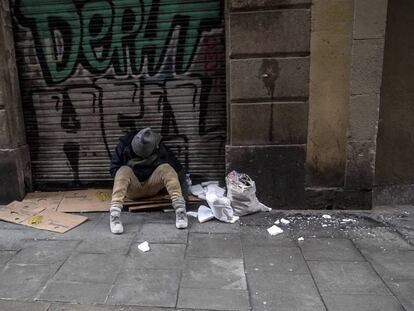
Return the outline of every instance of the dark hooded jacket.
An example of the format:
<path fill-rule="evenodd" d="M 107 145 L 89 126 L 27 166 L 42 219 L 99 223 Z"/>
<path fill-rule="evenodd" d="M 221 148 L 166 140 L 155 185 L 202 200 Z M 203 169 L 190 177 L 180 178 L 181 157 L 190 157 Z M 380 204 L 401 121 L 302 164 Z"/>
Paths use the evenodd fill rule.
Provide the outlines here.
<path fill-rule="evenodd" d="M 157 155 L 156 159 L 152 163 L 141 165 L 135 165 L 133 169 L 134 173 L 140 182 L 145 182 L 159 165 L 167 163 L 172 166 L 177 173 L 179 177 L 180 182 L 184 197 L 187 197 L 187 188 L 185 178 L 185 171 L 170 149 L 161 141 L 159 144 L 159 148 L 155 151 Z M 115 177 L 117 170 L 122 166 L 127 164 L 131 159 L 140 158 L 132 151 L 131 143 L 134 137 L 139 131 L 135 130 L 128 133 L 119 139 L 120 141 L 112 155 L 110 170 L 111 177 Z"/>

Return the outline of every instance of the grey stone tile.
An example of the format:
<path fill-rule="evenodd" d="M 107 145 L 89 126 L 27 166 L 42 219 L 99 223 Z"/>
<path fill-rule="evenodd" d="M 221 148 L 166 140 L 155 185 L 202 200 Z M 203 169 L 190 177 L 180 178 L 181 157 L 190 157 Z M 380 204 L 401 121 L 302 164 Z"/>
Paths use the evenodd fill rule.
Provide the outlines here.
<path fill-rule="evenodd" d="M 192 224 L 190 230 L 190 232 L 197 233 L 239 233 L 240 229 L 240 224 L 237 222 L 233 224 L 221 222 L 217 220 L 213 220 L 203 223 L 199 223 L 199 222 L 195 220 Z"/>
<path fill-rule="evenodd" d="M 175 223 L 175 214 L 171 212 L 167 213 L 159 211 L 153 211 L 149 212 L 143 212 L 129 213 L 133 215 L 137 215 L 141 218 L 144 223 L 157 223 L 170 224 L 174 225 Z"/>
<path fill-rule="evenodd" d="M 0 269 L 10 260 L 11 260 L 16 253 L 16 251 L 0 251 Z"/>
<path fill-rule="evenodd" d="M 182 269 L 184 265 L 184 261 L 185 251 L 186 246 L 182 244 L 150 244 L 151 251 L 144 253 L 139 250 L 136 243 L 132 245 L 131 251 L 128 255 L 125 263 L 125 267 L 132 269 L 132 268 L 139 269 L 160 269 L 171 270 Z"/>
<path fill-rule="evenodd" d="M 156 270 L 135 270 L 124 269 L 121 273 L 118 278 L 108 297 L 108 304 L 134 305 L 145 306 L 168 307 L 174 307 L 176 303 L 180 277 L 180 273 L 176 271 Z"/>
<path fill-rule="evenodd" d="M 374 268 L 383 278 L 390 279 L 411 279 L 414 283 L 414 251 L 393 251 L 373 252 L 365 251 L 364 249 L 363 253 L 369 262 L 370 261 Z"/>
<path fill-rule="evenodd" d="M 112 306 L 96 305 L 80 304 L 60 303 L 56 303 L 51 305 L 50 309 L 46 311 L 122 311 L 127 311 L 127 308 Z"/>
<path fill-rule="evenodd" d="M 27 310 L 34 311 L 49 311 L 50 303 L 30 302 L 7 301 L 4 301 L 0 300 L 0 310 L 9 311 L 29 311 Z"/>
<path fill-rule="evenodd" d="M 388 228 L 380 227 L 378 228 L 360 228 L 353 230 L 349 232 L 349 236 L 353 241 L 356 246 L 360 249 L 364 249 L 372 251 L 395 250 L 414 250 L 414 247 L 405 241 L 398 233 L 391 231 Z"/>
<path fill-rule="evenodd" d="M 178 304 L 177 308 L 192 308 L 197 309 L 220 310 L 250 310 L 248 291 L 240 290 L 195 289 L 187 288 L 181 288 L 179 293 Z"/>
<path fill-rule="evenodd" d="M 324 311 L 325 308 L 314 283 L 311 275 L 303 274 L 304 275 L 284 274 L 280 274 L 268 271 L 269 272 L 249 272 L 247 275 L 253 310 L 281 310 L 286 311 L 290 310 L 301 311 Z"/>
<path fill-rule="evenodd" d="M 273 247 L 250 247 L 244 250 L 246 269 L 249 271 L 271 271 L 280 273 L 295 274 L 304 274 L 309 273 L 308 268 L 299 248 Z"/>
<path fill-rule="evenodd" d="M 67 259 L 70 255 L 73 250 L 79 243 L 79 241 L 48 241 L 41 240 L 37 241 L 29 241 L 25 243 L 24 248 L 9 262 L 15 264 L 46 264 L 61 263 Z"/>
<path fill-rule="evenodd" d="M 103 237 L 114 237 L 110 230 L 110 217 L 109 213 L 103 213 L 99 220 L 86 237 L 92 239 Z M 127 235 L 127 236 L 131 236 L 136 234 L 136 233 L 142 225 L 142 218 L 130 213 L 126 213 L 122 212 L 121 215 L 121 220 L 124 226 L 124 233 L 120 237 Z"/>
<path fill-rule="evenodd" d="M 389 295 L 390 293 L 382 281 L 367 262 L 339 262 L 317 261 L 310 261 L 308 263 L 317 285 L 320 291 L 325 293 L 348 294 L 364 294 Z"/>
<path fill-rule="evenodd" d="M 158 224 L 151 223 L 143 224 L 143 225 L 137 236 L 138 242 L 147 241 L 151 243 L 166 243 L 170 244 L 175 243 L 187 243 L 188 230 L 178 230 L 175 225 L 158 223 Z"/>
<path fill-rule="evenodd" d="M 122 254 L 94 254 L 74 253 L 63 265 L 53 278 L 53 281 L 76 282 L 82 282 L 105 283 L 109 284 L 113 283 L 125 258 Z"/>
<path fill-rule="evenodd" d="M 18 299 L 22 300 L 27 299 L 33 299 L 42 288 L 50 277 L 55 273 L 58 268 L 58 265 L 16 265 L 8 264 L 0 274 L 0 299 Z"/>
<path fill-rule="evenodd" d="M 356 311 L 354 310 L 363 311 L 404 311 L 401 305 L 395 297 L 391 296 L 365 295 L 345 295 L 323 294 L 323 298 L 328 309 L 328 311 Z"/>
<path fill-rule="evenodd" d="M 392 291 L 407 311 L 410 310 L 414 310 L 414 284 L 413 280 L 396 280 L 392 281 L 386 282 Z"/>
<path fill-rule="evenodd" d="M 46 286 L 39 295 L 38 300 L 42 300 L 55 302 L 86 303 L 90 303 L 94 304 L 99 303 L 104 303 L 109 292 L 111 288 L 111 284 L 98 283 L 78 282 L 62 282 L 50 281 Z"/>
<path fill-rule="evenodd" d="M 270 246 L 287 247 L 297 247 L 290 235 L 285 233 L 274 236 L 270 235 L 267 231 L 267 227 L 259 226 L 243 226 L 241 229 L 241 239 L 243 247 L 256 246 L 267 246 L 272 247 Z"/>
<path fill-rule="evenodd" d="M 241 243 L 239 235 L 231 234 L 203 234 L 191 233 L 189 237 L 189 241 L 187 251 L 187 256 L 196 257 L 228 258 L 241 258 L 242 254 Z"/>
<path fill-rule="evenodd" d="M 26 230 L 0 229 L 0 250 L 17 250 L 21 249 L 26 241 L 36 239 L 40 231 L 36 229 Z"/>
<path fill-rule="evenodd" d="M 82 242 L 77 248 L 77 252 L 91 253 L 124 254 L 128 253 L 134 238 L 135 238 L 135 234 L 128 234 L 116 235 L 112 234 L 109 236 L 104 236 L 100 237 L 96 236 L 87 239 Z"/>
<path fill-rule="evenodd" d="M 194 288 L 224 289 L 231 290 L 247 290 L 246 279 L 244 271 L 243 259 L 213 258 L 189 258 L 182 276 L 181 287 Z"/>
<path fill-rule="evenodd" d="M 302 242 L 299 245 L 306 260 L 318 260 L 333 261 L 337 260 L 342 261 L 365 261 L 359 252 L 350 240 L 346 239 L 318 238 L 309 238 L 311 239 L 306 239 Z"/>

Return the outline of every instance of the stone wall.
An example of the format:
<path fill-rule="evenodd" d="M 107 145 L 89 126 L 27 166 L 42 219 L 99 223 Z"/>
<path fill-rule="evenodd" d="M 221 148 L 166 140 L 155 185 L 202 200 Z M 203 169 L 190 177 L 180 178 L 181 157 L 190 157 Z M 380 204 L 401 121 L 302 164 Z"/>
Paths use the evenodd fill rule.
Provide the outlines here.
<path fill-rule="evenodd" d="M 227 172 L 233 169 L 247 173 L 256 181 L 258 196 L 263 202 L 273 207 L 301 207 L 304 202 L 304 165 L 307 136 L 309 84 L 310 20 L 310 0 L 259 1 L 239 0 L 231 0 L 227 2 L 226 14 L 227 36 L 228 104 L 228 144 L 226 150 L 226 164 Z"/>
<path fill-rule="evenodd" d="M 13 33 L 10 16 L 9 4 L 7 0 L 0 0 L 0 19 L 2 27 L 0 27 L 0 76 L 2 77 L 0 85 L 0 203 L 5 203 L 15 199 L 20 199 L 24 196 L 26 189 L 31 189 L 31 178 L 29 149 L 26 143 L 20 99 L 20 94 L 18 78 L 16 66 Z"/>

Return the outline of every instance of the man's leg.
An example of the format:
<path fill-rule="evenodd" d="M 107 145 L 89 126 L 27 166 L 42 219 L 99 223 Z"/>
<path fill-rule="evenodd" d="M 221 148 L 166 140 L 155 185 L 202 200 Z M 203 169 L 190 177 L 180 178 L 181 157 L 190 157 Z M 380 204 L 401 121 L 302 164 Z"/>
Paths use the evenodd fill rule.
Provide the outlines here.
<path fill-rule="evenodd" d="M 147 188 L 155 187 L 161 185 L 166 188 L 169 194 L 172 201 L 172 205 L 175 210 L 176 214 L 176 227 L 180 229 L 183 228 L 187 228 L 188 224 L 185 201 L 182 194 L 182 191 L 178 176 L 174 169 L 168 164 L 162 164 L 156 168 L 146 183 Z"/>
<path fill-rule="evenodd" d="M 130 167 L 126 166 L 121 166 L 118 170 L 115 177 L 112 196 L 110 211 L 110 226 L 111 232 L 115 234 L 119 234 L 123 233 L 123 226 L 121 221 L 120 216 L 125 198 L 132 192 L 138 192 L 141 187 L 142 186 Z"/>

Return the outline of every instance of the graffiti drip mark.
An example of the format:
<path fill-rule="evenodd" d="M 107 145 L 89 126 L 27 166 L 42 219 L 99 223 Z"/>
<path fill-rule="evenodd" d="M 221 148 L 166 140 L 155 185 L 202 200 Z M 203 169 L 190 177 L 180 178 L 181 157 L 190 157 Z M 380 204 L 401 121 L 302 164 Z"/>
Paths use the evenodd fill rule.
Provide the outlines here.
<path fill-rule="evenodd" d="M 80 120 L 69 96 L 67 90 L 63 90 L 62 93 L 62 105 L 61 124 L 61 128 L 66 130 L 67 133 L 77 133 L 81 129 L 81 125 Z M 57 100 L 55 107 L 57 112 L 59 110 L 59 106 L 60 98 L 57 96 L 53 96 L 52 98 Z"/>
<path fill-rule="evenodd" d="M 63 146 L 63 150 L 68 160 L 74 175 L 74 183 L 77 187 L 78 186 L 80 185 L 79 172 L 79 156 L 80 148 L 79 143 L 75 142 L 65 142 Z"/>
<path fill-rule="evenodd" d="M 261 80 L 262 80 L 270 98 L 273 98 L 276 82 L 279 76 L 279 65 L 277 60 L 271 59 L 264 59 L 261 66 L 259 70 L 259 76 Z"/>

